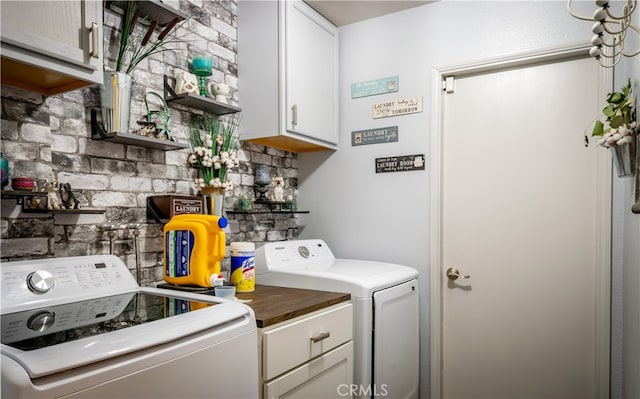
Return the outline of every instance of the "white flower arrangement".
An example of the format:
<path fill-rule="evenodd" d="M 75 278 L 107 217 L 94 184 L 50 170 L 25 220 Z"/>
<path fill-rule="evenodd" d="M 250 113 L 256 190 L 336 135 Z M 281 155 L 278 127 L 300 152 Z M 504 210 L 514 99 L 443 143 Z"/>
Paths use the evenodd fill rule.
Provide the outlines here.
<path fill-rule="evenodd" d="M 237 153 L 239 147 L 238 122 L 238 117 L 236 115 L 229 117 L 214 117 L 206 116 L 201 119 L 194 120 L 191 126 L 191 134 L 192 152 L 188 155 L 187 164 L 198 171 L 198 176 L 195 180 L 195 188 L 200 191 L 207 188 L 217 188 L 225 190 L 233 190 L 233 183 L 226 178 L 229 170 L 240 165 Z"/>

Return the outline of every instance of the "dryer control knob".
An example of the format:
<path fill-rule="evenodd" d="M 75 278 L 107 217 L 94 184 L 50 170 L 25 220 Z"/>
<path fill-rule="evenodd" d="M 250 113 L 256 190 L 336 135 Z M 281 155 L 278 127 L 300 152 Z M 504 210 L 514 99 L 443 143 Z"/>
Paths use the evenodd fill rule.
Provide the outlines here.
<path fill-rule="evenodd" d="M 37 271 L 30 273 L 27 277 L 27 283 L 28 287 L 32 292 L 39 293 L 45 293 L 49 291 L 55 284 L 55 278 L 50 272 L 46 271 Z"/>
<path fill-rule="evenodd" d="M 27 323 L 27 327 L 33 331 L 42 332 L 48 329 L 55 321 L 55 317 L 54 313 L 47 311 L 44 311 L 37 313 L 30 317 Z"/>

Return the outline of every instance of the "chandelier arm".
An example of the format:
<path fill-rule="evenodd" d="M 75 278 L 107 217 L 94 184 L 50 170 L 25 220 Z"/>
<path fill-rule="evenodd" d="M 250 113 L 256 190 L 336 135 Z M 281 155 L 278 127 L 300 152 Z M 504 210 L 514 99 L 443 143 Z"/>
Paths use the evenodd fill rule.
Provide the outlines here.
<path fill-rule="evenodd" d="M 624 52 L 624 48 L 622 45 L 622 54 L 627 57 L 632 57 L 636 56 L 640 54 L 640 48 L 634 52 L 632 53 L 626 53 Z M 629 28 L 633 29 L 639 36 L 640 34 L 640 29 L 638 26 L 631 24 L 629 24 Z"/>
<path fill-rule="evenodd" d="M 625 13 L 622 17 L 618 17 L 613 15 L 609 12 L 610 8 L 611 7 L 606 7 L 605 10 L 606 13 L 610 18 L 618 20 L 630 18 L 634 11 L 635 11 L 637 4 L 637 0 L 632 0 L 634 1 L 628 1 L 628 4 L 624 6 L 623 11 Z M 630 9 L 631 10 L 627 12 L 627 5 L 631 5 Z"/>
<path fill-rule="evenodd" d="M 602 23 L 601 23 L 604 29 L 608 34 L 615 35 L 621 34 L 626 31 L 626 26 L 630 25 L 628 20 L 616 21 L 606 20 Z M 618 31 L 612 31 L 607 24 L 610 24 L 608 23 L 615 24 L 616 24 L 620 26 L 620 30 Z"/>
<path fill-rule="evenodd" d="M 582 20 L 589 21 L 593 21 L 595 20 L 591 17 L 582 16 L 577 14 L 573 12 L 571 4 L 573 0 L 568 0 L 567 3 L 567 10 L 569 14 L 573 17 Z"/>

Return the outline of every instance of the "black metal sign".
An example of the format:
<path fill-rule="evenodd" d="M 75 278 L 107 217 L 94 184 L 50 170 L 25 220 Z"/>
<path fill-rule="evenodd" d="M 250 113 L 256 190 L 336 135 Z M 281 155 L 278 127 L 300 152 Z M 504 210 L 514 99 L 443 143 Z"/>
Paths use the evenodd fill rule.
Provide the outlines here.
<path fill-rule="evenodd" d="M 392 157 L 376 158 L 375 161 L 376 173 L 396 172 L 418 170 L 425 170 L 425 154 L 417 154 L 415 155 L 394 156 Z"/>

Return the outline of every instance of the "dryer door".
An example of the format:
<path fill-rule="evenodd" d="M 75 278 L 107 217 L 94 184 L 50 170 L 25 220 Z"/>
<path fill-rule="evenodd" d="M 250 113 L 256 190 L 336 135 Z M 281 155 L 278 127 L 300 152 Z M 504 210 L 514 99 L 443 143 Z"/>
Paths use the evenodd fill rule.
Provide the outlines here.
<path fill-rule="evenodd" d="M 373 296 L 374 306 L 374 364 L 372 393 L 376 396 L 383 396 L 401 399 L 418 397 L 419 369 L 419 320 L 418 283 L 417 279 L 393 287 L 375 292 Z"/>

